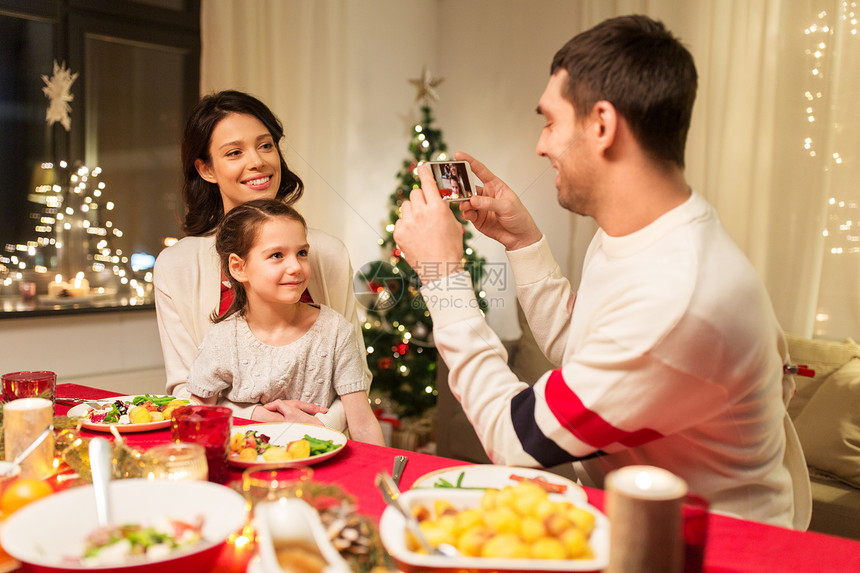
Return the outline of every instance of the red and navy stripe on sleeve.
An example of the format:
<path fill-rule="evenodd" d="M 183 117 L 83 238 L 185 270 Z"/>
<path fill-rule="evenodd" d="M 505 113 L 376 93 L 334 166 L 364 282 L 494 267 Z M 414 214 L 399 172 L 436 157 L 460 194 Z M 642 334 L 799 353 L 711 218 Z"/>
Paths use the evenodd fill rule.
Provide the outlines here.
<path fill-rule="evenodd" d="M 629 447 L 635 447 L 660 438 L 662 434 L 654 430 L 645 428 L 634 431 L 627 431 L 614 427 L 595 412 L 587 408 L 564 380 L 561 370 L 555 370 L 550 374 L 545 387 L 545 396 L 537 397 L 533 387 L 525 389 L 513 398 L 511 406 L 512 421 L 518 437 L 525 451 L 546 467 L 606 454 L 601 449 L 616 443 Z M 569 431 L 576 439 L 593 448 L 596 452 L 580 457 L 572 455 L 546 436 L 537 423 L 535 405 L 538 399 L 545 400 L 557 423 Z"/>

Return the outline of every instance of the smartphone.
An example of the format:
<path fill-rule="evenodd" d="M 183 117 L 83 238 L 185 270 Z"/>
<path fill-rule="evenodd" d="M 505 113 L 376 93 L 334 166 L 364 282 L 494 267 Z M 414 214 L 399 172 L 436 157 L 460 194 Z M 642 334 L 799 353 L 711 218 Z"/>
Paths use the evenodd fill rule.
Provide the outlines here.
<path fill-rule="evenodd" d="M 429 161 L 421 163 L 430 169 L 443 200 L 454 202 L 468 201 L 474 194 L 469 165 L 467 161 Z"/>

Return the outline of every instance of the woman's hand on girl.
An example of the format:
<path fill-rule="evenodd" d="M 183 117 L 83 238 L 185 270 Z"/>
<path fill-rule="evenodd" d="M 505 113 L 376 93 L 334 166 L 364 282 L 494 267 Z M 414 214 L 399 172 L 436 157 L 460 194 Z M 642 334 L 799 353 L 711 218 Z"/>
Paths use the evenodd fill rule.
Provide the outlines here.
<path fill-rule="evenodd" d="M 322 426 L 324 424 L 314 416 L 318 413 L 326 413 L 328 409 L 318 405 L 298 400 L 285 400 L 282 399 L 260 405 L 263 406 L 255 408 L 252 414 L 252 419 L 256 421 L 267 422 L 289 422 L 302 423 Z"/>

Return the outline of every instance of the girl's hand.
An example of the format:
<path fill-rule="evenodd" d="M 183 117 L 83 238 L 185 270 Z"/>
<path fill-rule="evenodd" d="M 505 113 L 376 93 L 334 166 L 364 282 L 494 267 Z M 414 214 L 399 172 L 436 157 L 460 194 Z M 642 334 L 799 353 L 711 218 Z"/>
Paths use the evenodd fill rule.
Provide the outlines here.
<path fill-rule="evenodd" d="M 254 409 L 251 419 L 259 421 L 295 422 L 323 426 L 322 422 L 315 417 L 315 414 L 327 412 L 327 408 L 310 403 L 297 400 L 275 400 Z"/>

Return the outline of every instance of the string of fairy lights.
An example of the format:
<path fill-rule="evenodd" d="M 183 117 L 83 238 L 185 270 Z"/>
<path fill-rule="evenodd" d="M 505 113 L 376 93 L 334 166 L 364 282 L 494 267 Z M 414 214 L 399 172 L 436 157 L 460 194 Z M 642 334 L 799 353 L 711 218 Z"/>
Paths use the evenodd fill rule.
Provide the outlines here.
<path fill-rule="evenodd" d="M 812 45 L 805 51 L 811 62 L 809 74 L 813 86 L 804 93 L 807 105 L 805 110 L 808 122 L 812 127 L 817 121 L 816 115 L 818 108 L 828 106 L 829 99 L 825 97 L 829 80 L 826 67 L 827 61 L 827 51 L 837 31 L 830 23 L 832 17 L 825 9 L 816 14 L 816 21 L 804 30 L 804 34 L 810 38 Z M 857 200 L 846 200 L 831 196 L 828 199 L 829 212 L 822 235 L 832 241 L 828 252 L 833 255 L 852 254 L 860 253 L 860 223 L 854 221 L 853 215 L 858 207 Z M 857 27 L 856 2 L 842 1 L 837 19 L 844 28 L 843 41 L 857 38 Z M 844 158 L 835 148 L 825 159 L 828 163 L 825 169 L 829 170 L 843 165 Z M 803 147 L 812 159 L 819 155 L 815 140 L 811 135 L 804 138 Z M 838 237 L 845 240 L 845 244 L 839 244 L 834 240 Z"/>
<path fill-rule="evenodd" d="M 6 275 L 3 281 L 24 280 L 26 273 L 31 272 L 41 275 L 50 275 L 56 271 L 70 248 L 84 249 L 85 267 L 70 271 L 80 279 L 86 275 L 114 276 L 120 284 L 128 287 L 134 295 L 144 298 L 148 284 L 152 284 L 152 271 L 147 271 L 138 277 L 131 257 L 112 245 L 112 240 L 123 236 L 123 231 L 113 223 L 110 216 L 116 205 L 105 197 L 106 183 L 98 179 L 103 171 L 98 167 L 91 169 L 83 165 L 69 166 L 65 160 L 56 165 L 47 162 L 40 165 L 44 175 L 41 180 L 50 182 L 34 186 L 32 201 L 42 206 L 40 212 L 33 214 L 36 237 L 24 243 L 5 245 L 5 253 L 0 254 L 0 263 Z M 63 185 L 57 182 L 59 173 L 67 173 L 67 183 Z M 58 274 L 54 278 L 58 284 L 63 278 Z M 104 287 L 98 287 L 96 293 L 105 293 Z"/>

